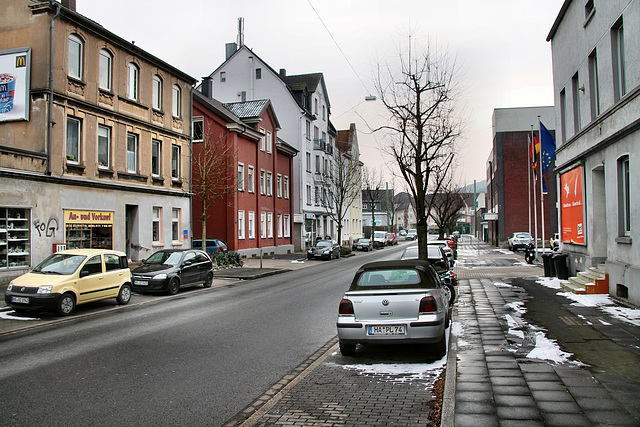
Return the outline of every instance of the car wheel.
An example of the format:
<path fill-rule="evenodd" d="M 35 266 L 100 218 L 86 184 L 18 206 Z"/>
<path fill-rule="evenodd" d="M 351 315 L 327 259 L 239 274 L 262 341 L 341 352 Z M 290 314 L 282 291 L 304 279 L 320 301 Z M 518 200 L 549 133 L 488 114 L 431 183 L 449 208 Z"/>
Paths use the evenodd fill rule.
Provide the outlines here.
<path fill-rule="evenodd" d="M 341 255 L 340 256 L 340 252 L 337 252 L 337 254 L 336 258 L 339 259 Z"/>
<path fill-rule="evenodd" d="M 132 294 L 130 285 L 128 284 L 123 284 L 120 289 L 117 297 L 116 298 L 117 303 L 120 305 L 124 305 L 128 304 L 131 299 Z"/>
<path fill-rule="evenodd" d="M 171 295 L 175 295 L 178 293 L 180 285 L 178 279 L 174 278 L 172 278 L 169 283 L 167 289 L 169 294 Z"/>
<path fill-rule="evenodd" d="M 449 306 L 452 306 L 454 302 L 456 297 L 455 288 L 450 284 L 445 284 L 445 287 L 446 293 L 449 299 Z"/>
<path fill-rule="evenodd" d="M 307 258 L 308 260 L 312 260 L 313 258 L 313 257 L 308 255 Z"/>
<path fill-rule="evenodd" d="M 356 348 L 356 344 L 348 344 L 340 342 L 339 345 L 340 351 L 343 356 L 354 356 Z"/>
<path fill-rule="evenodd" d="M 212 286 L 213 280 L 213 273 L 211 272 L 209 272 L 205 281 L 203 284 L 204 288 L 209 288 Z"/>
<path fill-rule="evenodd" d="M 433 351 L 434 356 L 440 358 L 445 357 L 447 352 L 447 350 L 446 329 L 444 330 L 442 334 L 440 341 L 434 344 Z"/>
<path fill-rule="evenodd" d="M 71 293 L 65 293 L 60 297 L 56 306 L 56 313 L 61 316 L 68 316 L 74 311 L 76 303 L 75 296 Z"/>

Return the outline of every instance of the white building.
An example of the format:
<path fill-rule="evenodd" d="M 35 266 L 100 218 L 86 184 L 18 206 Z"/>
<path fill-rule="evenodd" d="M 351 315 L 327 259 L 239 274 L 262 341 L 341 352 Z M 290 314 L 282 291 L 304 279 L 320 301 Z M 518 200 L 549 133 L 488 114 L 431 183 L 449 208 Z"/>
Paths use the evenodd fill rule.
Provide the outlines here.
<path fill-rule="evenodd" d="M 640 0 L 574 1 L 566 0 L 547 38 L 552 44 L 557 146 L 555 170 L 558 174 L 562 251 L 569 254 L 570 272 L 583 271 L 589 267 L 604 263 L 609 277 L 609 293 L 637 305 L 640 303 L 640 196 L 630 191 L 630 184 L 640 182 L 640 36 Z"/>
<path fill-rule="evenodd" d="M 329 167 L 335 146 L 336 132 L 329 123 L 330 109 L 330 102 L 322 73 L 287 76 L 283 68 L 278 73 L 246 46 L 230 43 L 226 45 L 227 56 L 225 62 L 209 75 L 214 98 L 223 102 L 248 101 L 258 99 L 267 99 L 271 100 L 281 125 L 278 136 L 300 152 L 293 160 L 294 240 L 295 250 L 299 251 L 314 241 L 316 237 L 330 235 L 334 240 L 337 236 L 337 226 L 327 214 L 328 209 L 325 184 L 322 179 L 322 172 Z"/>
<path fill-rule="evenodd" d="M 358 190 L 355 199 L 347 209 L 345 217 L 343 220 L 342 237 L 342 244 L 347 244 L 351 247 L 351 243 L 359 238 L 364 237 L 363 232 L 362 205 L 362 192 L 360 191 L 362 184 L 362 168 L 363 164 L 359 161 L 359 148 L 355 123 L 351 123 L 348 130 L 338 130 L 336 142 L 337 147 L 343 154 L 358 162 L 359 165 L 357 177 L 354 177 L 353 187 Z"/>

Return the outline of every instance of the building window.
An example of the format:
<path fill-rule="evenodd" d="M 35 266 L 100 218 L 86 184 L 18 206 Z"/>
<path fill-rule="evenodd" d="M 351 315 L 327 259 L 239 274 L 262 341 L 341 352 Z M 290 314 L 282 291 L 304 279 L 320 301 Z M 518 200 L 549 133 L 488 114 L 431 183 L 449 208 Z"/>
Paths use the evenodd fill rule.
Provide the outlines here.
<path fill-rule="evenodd" d="M 265 172 L 266 171 L 262 170 L 260 172 L 260 194 L 263 195 L 265 194 Z"/>
<path fill-rule="evenodd" d="M 226 73 L 225 71 L 221 71 L 220 74 L 220 82 L 222 83 L 226 82 Z"/>
<path fill-rule="evenodd" d="M 194 117 L 192 120 L 192 142 L 196 143 L 204 141 L 203 140 L 203 117 Z"/>
<path fill-rule="evenodd" d="M 162 219 L 162 207 L 153 207 L 152 218 L 152 237 L 153 243 L 162 243 L 162 229 L 161 225 Z"/>
<path fill-rule="evenodd" d="M 594 50 L 588 59 L 589 73 L 590 100 L 591 114 L 591 119 L 594 119 L 600 114 L 599 97 L 600 99 L 599 86 L 598 70 L 597 55 L 596 50 Z"/>
<path fill-rule="evenodd" d="M 305 135 L 307 140 L 310 140 L 311 138 L 311 125 L 310 121 L 307 120 L 306 122 L 306 126 Z"/>
<path fill-rule="evenodd" d="M 289 199 L 289 178 L 290 177 L 286 176 L 284 178 L 284 197 L 285 199 Z"/>
<path fill-rule="evenodd" d="M 626 94 L 626 79 L 624 41 L 623 20 L 621 18 L 613 27 L 611 31 L 611 36 L 613 68 L 614 88 L 614 99 L 616 102 Z"/>
<path fill-rule="evenodd" d="M 76 164 L 80 164 L 81 140 L 81 122 L 78 118 L 68 117 L 67 120 L 66 147 L 66 158 L 68 163 Z"/>
<path fill-rule="evenodd" d="M 631 231 L 630 186 L 630 180 L 629 155 L 621 157 L 618 161 L 618 206 L 619 228 L 619 236 L 630 236 Z"/>
<path fill-rule="evenodd" d="M 110 169 L 110 156 L 111 134 L 111 128 L 106 126 L 98 125 L 98 164 L 99 168 L 104 169 Z"/>
<path fill-rule="evenodd" d="M 254 239 L 255 237 L 255 212 L 253 211 L 249 211 L 248 214 L 248 235 L 249 239 Z"/>
<path fill-rule="evenodd" d="M 171 171 L 173 180 L 179 180 L 180 178 L 180 147 L 176 145 L 172 145 Z"/>
<path fill-rule="evenodd" d="M 307 152 L 306 155 L 306 171 L 308 172 L 312 172 L 311 159 L 311 153 Z"/>
<path fill-rule="evenodd" d="M 290 215 L 286 214 L 284 216 L 284 229 L 283 236 L 286 237 L 290 237 L 291 235 L 290 229 L 291 231 L 290 222 Z"/>
<path fill-rule="evenodd" d="M 152 147 L 151 170 L 152 176 L 160 177 L 161 173 L 161 141 L 156 139 L 152 139 Z"/>
<path fill-rule="evenodd" d="M 574 132 L 575 135 L 580 132 L 581 126 L 580 103 L 579 91 L 584 88 L 580 88 L 579 83 L 579 77 L 577 72 L 572 78 L 573 105 Z"/>
<path fill-rule="evenodd" d="M 277 174 L 277 180 L 276 184 L 277 190 L 277 196 L 278 198 L 282 198 L 282 178 L 280 174 Z"/>
<path fill-rule="evenodd" d="M 566 92 L 563 88 L 560 93 L 560 105 L 561 127 L 561 138 L 563 143 L 566 142 L 567 138 L 566 130 L 567 126 L 566 115 Z"/>
<path fill-rule="evenodd" d="M 152 89 L 153 99 L 152 98 L 153 105 L 154 110 L 162 110 L 162 80 L 159 75 L 153 75 L 153 85 Z"/>
<path fill-rule="evenodd" d="M 261 68 L 256 68 L 255 71 L 255 78 L 257 79 L 261 79 Z"/>
<path fill-rule="evenodd" d="M 244 184 L 245 186 L 244 179 L 244 164 L 242 163 L 238 163 L 238 170 L 237 168 L 238 174 L 237 178 L 238 180 L 238 191 L 244 191 Z"/>
<path fill-rule="evenodd" d="M 277 214 L 277 237 L 282 239 L 284 230 L 283 227 L 283 219 L 282 214 Z"/>
<path fill-rule="evenodd" d="M 272 212 L 268 212 L 267 215 L 267 236 L 268 238 L 272 238 L 273 236 L 273 214 Z"/>
<path fill-rule="evenodd" d="M 315 170 L 316 174 L 321 174 L 321 160 L 319 155 L 316 155 L 316 165 Z"/>
<path fill-rule="evenodd" d="M 112 57 L 110 53 L 104 49 L 101 49 L 99 56 L 99 87 L 104 90 L 111 91 L 112 74 Z"/>
<path fill-rule="evenodd" d="M 267 153 L 272 153 L 273 140 L 272 133 L 269 131 L 267 131 L 266 140 L 266 149 Z"/>
<path fill-rule="evenodd" d="M 318 113 L 318 99 L 314 99 L 314 114 L 317 115 Z"/>
<path fill-rule="evenodd" d="M 312 197 L 312 190 L 310 185 L 308 185 L 306 186 L 307 194 L 306 203 L 307 205 L 311 205 Z"/>
<path fill-rule="evenodd" d="M 585 19 L 589 19 L 590 15 L 595 12 L 594 1 L 592 0 L 587 0 L 587 1 L 585 5 Z"/>
<path fill-rule="evenodd" d="M 180 241 L 181 217 L 181 209 L 177 208 L 172 208 L 172 241 L 175 243 L 179 243 Z"/>
<path fill-rule="evenodd" d="M 239 210 L 238 213 L 238 238 L 241 240 L 245 239 L 245 225 L 244 210 Z"/>
<path fill-rule="evenodd" d="M 268 196 L 272 196 L 272 174 L 271 172 L 267 172 L 266 177 L 266 195 Z"/>
<path fill-rule="evenodd" d="M 139 81 L 139 68 L 132 62 L 128 64 L 128 80 L 127 93 L 127 97 L 131 100 L 138 101 Z"/>
<path fill-rule="evenodd" d="M 264 212 L 261 212 L 261 238 L 266 238 L 267 234 L 266 217 L 266 212 L 262 211 Z"/>
<path fill-rule="evenodd" d="M 259 146 L 260 151 L 265 151 L 266 143 L 266 132 L 264 128 L 260 128 L 260 133 L 261 131 L 262 135 L 260 139 L 260 148 Z"/>
<path fill-rule="evenodd" d="M 326 106 L 323 105 L 322 108 L 322 119 L 325 120 L 326 120 Z"/>
<path fill-rule="evenodd" d="M 315 204 L 316 206 L 320 205 L 320 199 L 321 195 L 320 190 L 318 186 L 315 186 Z"/>
<path fill-rule="evenodd" d="M 252 166 L 248 166 L 247 171 L 247 186 L 248 192 L 253 193 L 254 193 L 255 190 L 254 185 L 254 167 Z"/>
<path fill-rule="evenodd" d="M 181 91 L 178 85 L 173 85 L 172 91 L 173 95 L 173 109 L 172 107 L 173 116 L 179 118 L 181 115 Z"/>
<path fill-rule="evenodd" d="M 68 75 L 81 80 L 83 71 L 83 42 L 77 35 L 71 34 L 69 38 Z"/>
<path fill-rule="evenodd" d="M 127 133 L 127 171 L 130 173 L 136 173 L 137 171 L 138 142 L 138 135 L 131 133 Z"/>

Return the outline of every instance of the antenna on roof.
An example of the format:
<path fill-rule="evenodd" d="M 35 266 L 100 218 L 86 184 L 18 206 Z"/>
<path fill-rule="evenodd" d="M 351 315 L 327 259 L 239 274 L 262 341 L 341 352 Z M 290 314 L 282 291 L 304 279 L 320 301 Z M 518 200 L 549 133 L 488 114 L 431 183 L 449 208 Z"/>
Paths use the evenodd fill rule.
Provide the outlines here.
<path fill-rule="evenodd" d="M 244 18 L 239 16 L 238 21 L 238 35 L 237 40 L 238 48 L 242 47 L 244 44 Z"/>

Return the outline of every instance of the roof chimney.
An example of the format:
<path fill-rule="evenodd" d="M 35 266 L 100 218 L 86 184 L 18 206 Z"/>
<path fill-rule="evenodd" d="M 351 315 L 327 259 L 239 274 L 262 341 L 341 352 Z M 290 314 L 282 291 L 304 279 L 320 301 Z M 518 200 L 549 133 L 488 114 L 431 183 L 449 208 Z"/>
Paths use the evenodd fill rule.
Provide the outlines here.
<path fill-rule="evenodd" d="M 226 53 L 225 60 L 228 60 L 237 50 L 237 44 L 232 42 L 233 43 L 228 43 L 225 45 Z"/>
<path fill-rule="evenodd" d="M 209 76 L 202 78 L 201 91 L 202 94 L 206 97 L 210 99 L 213 98 L 213 91 L 212 78 Z"/>
<path fill-rule="evenodd" d="M 62 6 L 71 10 L 75 12 L 76 10 L 76 0 L 61 0 L 61 2 Z"/>
<path fill-rule="evenodd" d="M 282 68 L 279 71 L 280 78 L 281 77 L 286 77 L 286 69 Z"/>
<path fill-rule="evenodd" d="M 239 47 L 245 46 L 244 45 L 244 18 L 239 16 L 238 21 L 238 30 L 237 43 Z"/>

